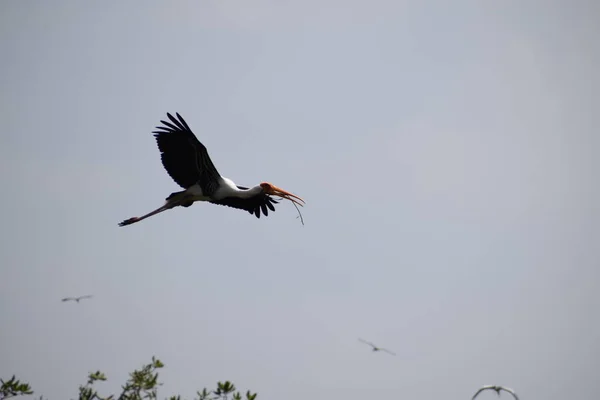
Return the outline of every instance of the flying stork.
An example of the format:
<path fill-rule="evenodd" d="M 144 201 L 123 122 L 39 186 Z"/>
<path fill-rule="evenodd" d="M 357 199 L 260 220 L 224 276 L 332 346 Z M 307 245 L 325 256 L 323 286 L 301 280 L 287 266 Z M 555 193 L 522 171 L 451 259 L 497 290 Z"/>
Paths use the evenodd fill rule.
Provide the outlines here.
<path fill-rule="evenodd" d="M 360 341 L 369 345 L 372 347 L 372 351 L 375 352 L 379 351 L 383 351 L 395 356 L 396 354 L 386 349 L 378 347 L 372 343 L 359 338 L 359 342 Z"/>
<path fill-rule="evenodd" d="M 161 120 L 162 126 L 156 127 L 157 131 L 153 131 L 160 152 L 163 166 L 171 178 L 185 190 L 172 193 L 167 197 L 164 205 L 149 213 L 140 217 L 133 217 L 118 223 L 121 227 L 135 223 L 154 215 L 173 208 L 177 206 L 188 207 L 197 201 L 207 201 L 214 204 L 245 210 L 260 219 L 261 213 L 268 216 L 268 209 L 275 211 L 274 203 L 279 203 L 271 195 L 277 196 L 290 201 L 303 207 L 303 199 L 268 182 L 263 182 L 256 186 L 249 188 L 237 185 L 231 180 L 220 175 L 209 156 L 206 147 L 199 141 L 186 122 L 177 112 L 177 119 L 167 112 L 170 122 Z"/>
<path fill-rule="evenodd" d="M 476 392 L 472 398 L 472 400 L 474 400 L 478 395 L 481 392 L 488 389 L 495 390 L 497 393 L 499 397 L 500 395 L 500 391 L 503 390 L 511 394 L 515 399 L 515 400 L 519 400 L 519 399 L 516 394 L 512 389 L 501 386 L 495 385 L 487 385 L 482 387 Z"/>
<path fill-rule="evenodd" d="M 85 296 L 74 297 L 70 297 L 64 298 L 61 300 L 62 302 L 71 301 L 76 301 L 78 304 L 81 299 L 84 299 L 94 297 L 91 295 L 83 295 Z"/>

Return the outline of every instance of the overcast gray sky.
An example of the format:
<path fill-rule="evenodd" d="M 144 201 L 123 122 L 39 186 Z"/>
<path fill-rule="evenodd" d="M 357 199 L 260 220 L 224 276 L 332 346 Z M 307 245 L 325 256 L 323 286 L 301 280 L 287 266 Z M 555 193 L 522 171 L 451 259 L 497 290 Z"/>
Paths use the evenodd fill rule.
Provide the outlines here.
<path fill-rule="evenodd" d="M 266 1 L 170 1 L 100 2 L 4 0 L 0 5 L 0 180 L 0 377 L 16 374 L 50 400 L 73 398 L 88 372 L 99 369 L 109 376 L 101 390 L 118 390 L 130 371 L 156 356 L 165 362 L 160 398 L 177 393 L 191 398 L 196 389 L 227 379 L 265 399 L 469 399 L 482 384 L 503 384 L 515 389 L 523 399 L 594 399 L 600 369 L 598 160 L 599 134 L 600 3 L 592 1 Z M 279 204 L 275 213 L 259 220 L 245 212 L 208 204 L 176 209 L 123 229 L 116 223 L 159 206 L 167 195 L 180 189 L 164 171 L 151 131 L 168 112 L 179 112 L 205 144 L 220 172 L 243 186 L 268 180 L 305 198 L 303 227 L 291 203 Z M 396 357 L 370 352 L 359 336 L 397 352 Z M 59 302 L 62 297 L 92 293 L 95 297 L 79 304 Z M 493 391 L 479 399 L 495 399 Z"/>

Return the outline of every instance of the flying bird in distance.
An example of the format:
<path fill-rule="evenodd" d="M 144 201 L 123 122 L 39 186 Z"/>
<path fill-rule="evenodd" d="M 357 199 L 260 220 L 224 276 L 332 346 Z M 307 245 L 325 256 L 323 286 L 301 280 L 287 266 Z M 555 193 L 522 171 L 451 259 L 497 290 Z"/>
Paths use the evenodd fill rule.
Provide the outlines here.
<path fill-rule="evenodd" d="M 500 395 L 500 391 L 503 390 L 509 393 L 513 396 L 515 400 L 519 400 L 518 396 L 516 394 L 512 389 L 501 386 L 495 385 L 487 385 L 482 387 L 476 392 L 472 398 L 472 400 L 474 400 L 478 395 L 481 392 L 488 389 L 495 390 L 497 393 L 499 397 Z"/>
<path fill-rule="evenodd" d="M 188 207 L 197 201 L 205 201 L 215 204 L 244 210 L 260 219 L 261 213 L 268 217 L 268 210 L 275 211 L 274 204 L 279 202 L 270 196 L 277 196 L 290 201 L 297 205 L 303 206 L 303 199 L 268 182 L 263 182 L 256 186 L 250 188 L 236 185 L 233 181 L 220 175 L 209 156 L 206 147 L 199 141 L 186 122 L 177 112 L 177 119 L 167 112 L 170 122 L 161 120 L 162 126 L 156 127 L 157 131 L 153 131 L 161 157 L 163 166 L 171 178 L 185 190 L 172 193 L 167 197 L 164 205 L 149 213 L 140 217 L 133 217 L 118 223 L 121 227 L 135 223 L 154 215 L 178 206 Z"/>
<path fill-rule="evenodd" d="M 70 297 L 64 298 L 61 300 L 62 302 L 71 301 L 76 301 L 78 304 L 81 299 L 84 299 L 94 297 L 91 295 L 84 295 L 86 296 L 74 297 Z"/>
<path fill-rule="evenodd" d="M 373 352 L 382 351 L 383 351 L 395 356 L 396 354 L 386 349 L 378 347 L 372 343 L 359 338 L 359 342 L 360 341 L 371 346 Z"/>

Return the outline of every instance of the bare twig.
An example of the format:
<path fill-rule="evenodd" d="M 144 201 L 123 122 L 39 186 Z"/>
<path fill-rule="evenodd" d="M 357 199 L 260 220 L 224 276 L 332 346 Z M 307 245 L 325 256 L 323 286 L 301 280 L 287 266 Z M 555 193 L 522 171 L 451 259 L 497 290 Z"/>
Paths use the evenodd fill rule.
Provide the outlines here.
<path fill-rule="evenodd" d="M 298 212 L 298 214 L 299 214 L 297 218 L 300 218 L 301 220 L 302 225 L 304 226 L 304 223 L 302 215 L 297 205 L 293 202 L 292 203 Z"/>
<path fill-rule="evenodd" d="M 304 226 L 304 223 L 302 215 L 298 207 L 295 202 L 292 201 L 291 203 L 293 204 L 297 211 L 299 215 L 295 218 L 300 218 L 301 220 L 302 225 Z M 284 200 L 282 197 L 280 200 Z"/>

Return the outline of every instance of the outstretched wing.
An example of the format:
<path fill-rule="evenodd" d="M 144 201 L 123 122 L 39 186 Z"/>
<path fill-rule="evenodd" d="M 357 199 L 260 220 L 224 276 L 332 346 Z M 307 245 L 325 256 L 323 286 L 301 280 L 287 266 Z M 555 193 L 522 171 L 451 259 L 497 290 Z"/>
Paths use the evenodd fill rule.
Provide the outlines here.
<path fill-rule="evenodd" d="M 169 176 L 180 186 L 185 189 L 197 183 L 202 187 L 205 195 L 210 196 L 217 188 L 220 175 L 209 156 L 206 148 L 196 137 L 182 117 L 177 113 L 177 119 L 167 112 L 168 117 L 172 123 L 162 120 L 161 121 L 165 126 L 156 127 L 157 131 L 153 131 L 161 156 L 162 163 Z"/>
<path fill-rule="evenodd" d="M 381 348 L 379 350 L 383 351 L 389 354 L 396 356 L 397 355 L 393 352 L 387 349 Z"/>
<path fill-rule="evenodd" d="M 498 387 L 495 385 L 486 385 L 484 386 L 483 386 L 476 392 L 472 398 L 472 400 L 474 400 L 482 391 L 487 390 L 496 390 Z M 498 393 L 499 395 L 499 392 Z"/>
<path fill-rule="evenodd" d="M 266 194 L 262 193 L 251 198 L 244 199 L 235 197 L 229 197 L 216 201 L 210 201 L 211 203 L 224 206 L 245 210 L 259 218 L 260 218 L 262 212 L 266 216 L 268 216 L 268 210 L 275 211 L 275 208 L 273 204 L 277 204 L 279 202 Z M 240 186 L 236 186 L 240 189 L 247 190 L 248 188 Z"/>
<path fill-rule="evenodd" d="M 372 343 L 367 341 L 360 338 L 358 340 L 373 347 L 374 348 L 378 347 Z"/>
<path fill-rule="evenodd" d="M 515 400 L 519 400 L 518 396 L 516 394 L 512 389 L 504 387 L 501 387 L 501 390 L 503 390 L 511 394 L 515 399 Z"/>
<path fill-rule="evenodd" d="M 71 297 L 66 297 L 68 298 L 64 298 L 60 301 L 64 302 L 72 300 L 76 300 L 75 299 Z"/>
<path fill-rule="evenodd" d="M 479 394 L 481 392 L 484 390 L 489 389 L 488 387 L 483 387 L 481 388 L 476 392 L 472 398 L 472 400 L 475 400 L 476 398 Z"/>

